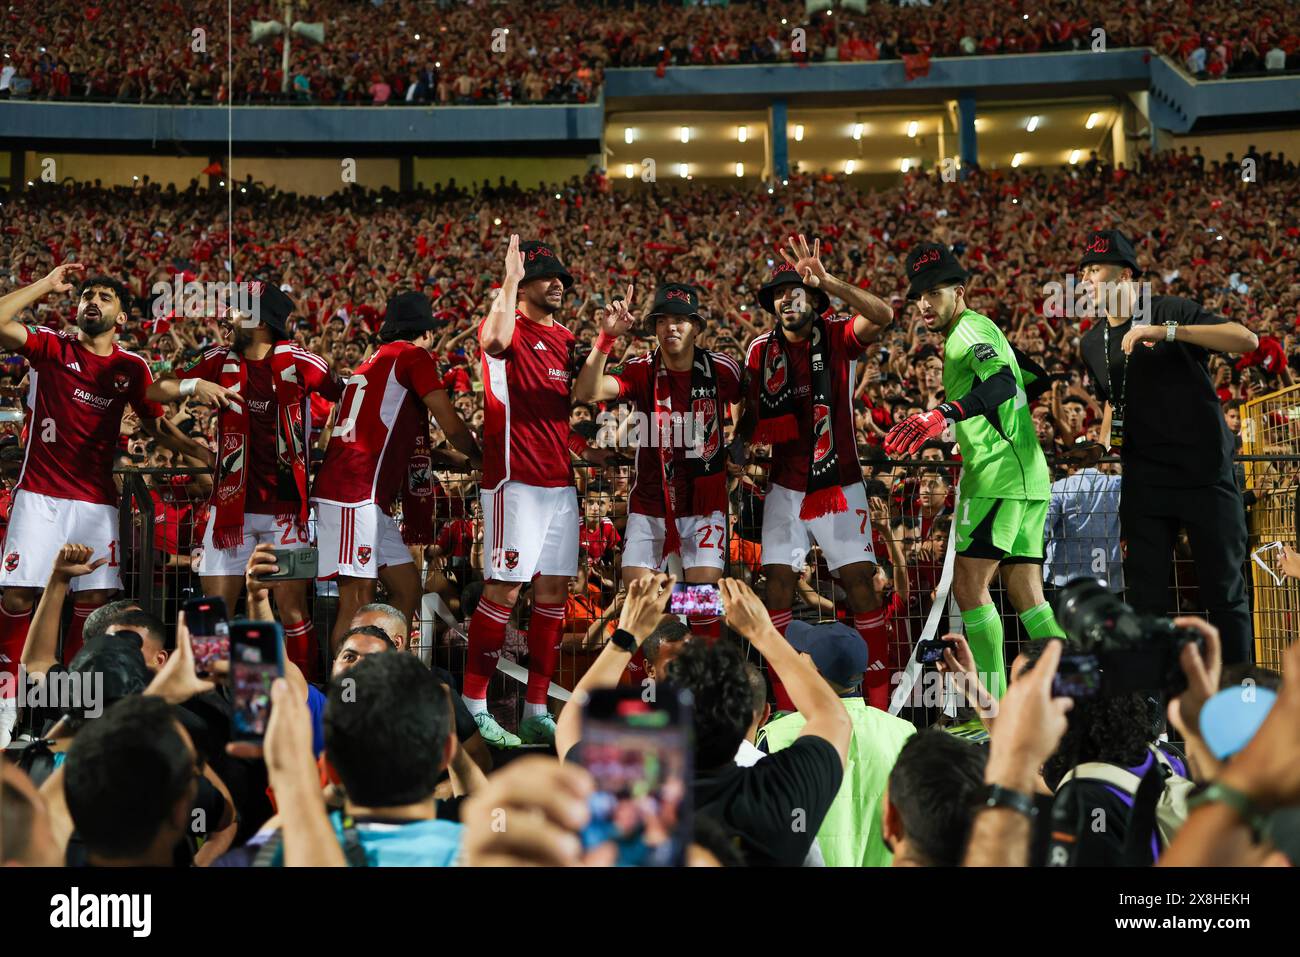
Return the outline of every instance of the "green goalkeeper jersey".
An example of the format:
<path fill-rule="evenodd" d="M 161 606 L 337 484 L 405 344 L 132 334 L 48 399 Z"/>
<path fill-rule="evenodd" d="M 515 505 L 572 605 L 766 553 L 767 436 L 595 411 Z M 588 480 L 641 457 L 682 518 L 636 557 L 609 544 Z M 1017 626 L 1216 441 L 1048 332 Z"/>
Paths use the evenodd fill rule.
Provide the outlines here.
<path fill-rule="evenodd" d="M 1050 473 L 1038 442 L 1024 387 L 1024 378 L 1010 346 L 1000 329 L 988 318 L 967 308 L 947 330 L 944 351 L 943 383 L 947 401 L 960 402 L 978 383 L 986 380 L 1004 366 L 1009 367 L 1015 379 L 1016 393 L 987 415 L 977 415 L 954 424 L 963 463 L 959 490 L 962 499 L 981 498 L 1044 500 L 1050 499 Z"/>

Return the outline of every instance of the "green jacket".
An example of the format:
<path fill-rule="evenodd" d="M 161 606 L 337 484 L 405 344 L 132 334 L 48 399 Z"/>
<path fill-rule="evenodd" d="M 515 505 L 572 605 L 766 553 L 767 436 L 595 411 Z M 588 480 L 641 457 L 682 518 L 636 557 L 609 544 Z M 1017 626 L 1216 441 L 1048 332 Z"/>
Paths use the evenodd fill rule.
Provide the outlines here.
<path fill-rule="evenodd" d="M 853 725 L 843 782 L 815 838 L 828 867 L 890 866 L 893 855 L 884 844 L 882 832 L 883 795 L 888 778 L 904 743 L 916 730 L 911 723 L 869 706 L 860 696 L 841 698 Z M 790 745 L 799 735 L 805 723 L 803 715 L 792 713 L 770 722 L 759 731 L 759 746 L 766 740 L 766 751 L 774 753 Z"/>

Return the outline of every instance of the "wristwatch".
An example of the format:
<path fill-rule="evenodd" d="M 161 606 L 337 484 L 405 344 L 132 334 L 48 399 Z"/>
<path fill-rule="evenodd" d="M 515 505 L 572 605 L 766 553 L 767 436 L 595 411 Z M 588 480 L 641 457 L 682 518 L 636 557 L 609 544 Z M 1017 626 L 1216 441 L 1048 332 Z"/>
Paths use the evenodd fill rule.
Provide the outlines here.
<path fill-rule="evenodd" d="M 635 654 L 638 648 L 637 642 L 634 636 L 626 630 L 619 628 L 611 635 L 610 640 L 617 648 L 629 654 Z"/>
<path fill-rule="evenodd" d="M 1176 333 L 1178 326 L 1177 322 L 1169 322 L 1165 324 L 1166 331 L 1165 342 L 1174 342 Z"/>
<path fill-rule="evenodd" d="M 1193 810 L 1203 805 L 1213 803 L 1221 803 L 1232 809 L 1242 821 L 1251 829 L 1254 841 L 1259 842 L 1266 826 L 1266 817 L 1246 794 L 1215 781 L 1202 791 L 1188 799 L 1188 809 Z"/>
<path fill-rule="evenodd" d="M 994 784 L 986 784 L 975 793 L 974 807 L 977 812 L 984 809 L 1003 808 L 1015 811 L 1033 820 L 1037 817 L 1038 809 L 1033 796 Z"/>

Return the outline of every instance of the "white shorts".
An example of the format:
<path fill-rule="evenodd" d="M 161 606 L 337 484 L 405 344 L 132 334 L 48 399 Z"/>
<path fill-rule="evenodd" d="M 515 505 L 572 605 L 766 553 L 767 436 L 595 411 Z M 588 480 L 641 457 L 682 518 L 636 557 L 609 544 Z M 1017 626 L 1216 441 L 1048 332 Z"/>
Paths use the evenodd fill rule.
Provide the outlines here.
<path fill-rule="evenodd" d="M 682 516 L 675 520 L 681 542 L 682 569 L 701 567 L 721 569 L 725 567 L 726 554 L 725 543 L 726 526 L 722 512 L 718 511 L 706 516 Z M 663 571 L 668 563 L 660 561 L 666 529 L 665 519 L 634 512 L 628 515 L 624 538 L 622 566 Z"/>
<path fill-rule="evenodd" d="M 762 561 L 764 565 L 778 565 L 788 563 L 796 571 L 802 570 L 806 563 L 807 553 L 813 541 L 819 546 L 828 568 L 834 571 L 846 565 L 861 562 L 877 562 L 874 553 L 866 492 L 861 482 L 841 487 L 849 506 L 845 512 L 828 514 L 806 522 L 799 515 L 805 494 L 772 483 L 764 503 L 762 534 Z"/>
<path fill-rule="evenodd" d="M 257 544 L 270 544 L 278 548 L 297 548 L 309 545 L 310 540 L 307 529 L 298 527 L 295 522 L 281 519 L 274 515 L 245 513 L 243 526 L 244 536 L 242 544 L 232 549 L 219 549 L 214 545 L 215 509 L 210 515 L 201 545 L 191 552 L 193 570 L 201 576 L 244 576 L 249 558 Z"/>
<path fill-rule="evenodd" d="M 347 506 L 315 501 L 319 559 L 318 577 L 323 579 L 337 576 L 376 579 L 383 567 L 414 563 L 410 551 L 402 539 L 397 521 L 374 503 L 352 506 Z"/>
<path fill-rule="evenodd" d="M 484 520 L 484 575 L 486 579 L 511 582 L 527 582 L 537 575 L 572 577 L 577 575 L 580 520 L 575 487 L 538 487 L 506 480 L 493 491 L 483 491 L 481 497 Z"/>
<path fill-rule="evenodd" d="M 64 544 L 82 544 L 93 548 L 92 561 L 102 558 L 110 559 L 91 574 L 73 578 L 69 586 L 72 591 L 121 589 L 118 508 L 114 506 L 47 496 L 20 489 L 14 495 L 0 569 L 0 587 L 46 587 L 57 553 Z"/>

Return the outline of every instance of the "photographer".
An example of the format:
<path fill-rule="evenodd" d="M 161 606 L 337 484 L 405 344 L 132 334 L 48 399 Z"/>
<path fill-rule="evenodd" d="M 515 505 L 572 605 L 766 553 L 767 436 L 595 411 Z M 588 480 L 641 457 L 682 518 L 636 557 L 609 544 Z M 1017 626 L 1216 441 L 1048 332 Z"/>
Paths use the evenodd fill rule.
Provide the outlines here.
<path fill-rule="evenodd" d="M 1252 635 L 1243 569 L 1248 553 L 1243 501 L 1232 472 L 1234 440 L 1226 425 L 1207 367 L 1210 353 L 1248 353 L 1257 347 L 1257 336 L 1242 325 L 1214 315 L 1197 302 L 1173 296 L 1151 296 L 1135 281 L 1141 273 L 1133 247 L 1118 229 L 1091 232 L 1081 262 L 1082 285 L 1100 311 L 1111 310 L 1083 336 L 1079 349 L 1097 394 L 1105 403 L 1101 444 L 1119 449 L 1124 462 L 1119 521 L 1127 546 L 1125 573 L 1129 600 L 1140 613 L 1165 614 L 1171 610 L 1169 586 L 1173 546 L 1180 528 L 1186 528 L 1194 557 L 1201 600 L 1222 636 L 1225 662 L 1249 660 Z"/>

